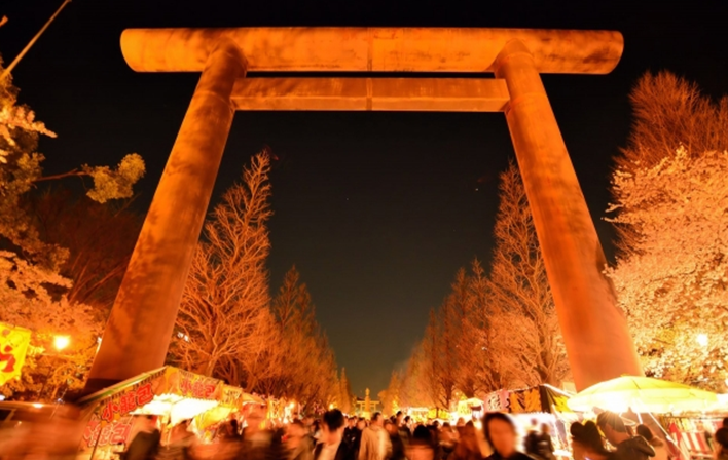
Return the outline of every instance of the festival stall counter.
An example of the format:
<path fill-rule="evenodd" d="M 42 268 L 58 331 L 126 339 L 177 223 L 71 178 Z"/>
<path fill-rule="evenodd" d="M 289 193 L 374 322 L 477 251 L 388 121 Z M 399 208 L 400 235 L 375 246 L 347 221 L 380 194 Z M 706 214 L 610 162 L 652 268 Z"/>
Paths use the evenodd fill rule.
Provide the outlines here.
<path fill-rule="evenodd" d="M 581 420 L 581 415 L 571 410 L 567 404 L 571 394 L 550 385 L 540 385 L 535 387 L 515 390 L 502 390 L 489 393 L 483 398 L 483 412 L 503 412 L 512 415 L 518 427 L 519 433 L 523 438 L 532 429 L 534 419 L 540 426 L 547 423 L 551 430 L 552 443 L 557 457 L 571 458 L 571 451 L 569 430 L 572 423 Z"/>
<path fill-rule="evenodd" d="M 138 415 L 153 415 L 158 417 L 164 438 L 165 428 L 176 424 L 183 420 L 193 419 L 192 428 L 203 441 L 209 440 L 209 428 L 242 408 L 251 397 L 239 389 L 225 385 L 220 380 L 195 374 L 172 367 L 165 367 L 142 374 L 82 398 L 79 402 L 83 410 L 86 423 L 78 460 L 114 460 L 132 440 Z"/>

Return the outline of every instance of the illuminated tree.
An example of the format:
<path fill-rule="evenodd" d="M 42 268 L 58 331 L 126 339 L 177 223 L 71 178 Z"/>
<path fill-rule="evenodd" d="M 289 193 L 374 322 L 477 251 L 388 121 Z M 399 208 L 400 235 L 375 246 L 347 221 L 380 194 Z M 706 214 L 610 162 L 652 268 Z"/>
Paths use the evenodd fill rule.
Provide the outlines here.
<path fill-rule="evenodd" d="M 428 367 L 429 365 L 423 344 L 418 344 L 413 350 L 408 361 L 405 369 L 400 378 L 400 389 L 398 393 L 400 407 L 407 408 L 414 408 L 433 407 L 434 403 L 431 392 L 431 386 L 432 382 Z"/>
<path fill-rule="evenodd" d="M 342 368 L 339 377 L 339 390 L 340 396 L 338 402 L 338 407 L 344 414 L 348 414 L 352 413 L 352 401 L 354 397 L 351 387 L 350 381 L 346 375 L 345 368 Z"/>
<path fill-rule="evenodd" d="M 392 373 L 388 387 L 384 390 L 378 393 L 379 400 L 383 406 L 383 413 L 391 415 L 395 414 L 400 409 L 402 401 L 401 393 L 402 391 L 402 376 L 396 369 Z"/>
<path fill-rule="evenodd" d="M 12 86 L 9 76 L 0 82 L 0 188 L 3 194 L 0 204 L 0 237 L 15 247 L 14 251 L 33 263 L 42 263 L 45 267 L 55 270 L 65 261 L 68 255 L 68 249 L 41 241 L 32 219 L 21 204 L 22 199 L 38 182 L 72 177 L 90 177 L 95 184 L 87 190 L 88 197 L 102 203 L 112 199 L 131 197 L 132 187 L 145 174 L 145 167 L 141 156 L 134 154 L 126 155 L 115 169 L 107 166 L 94 167 L 86 165 L 63 174 L 43 177 L 41 165 L 45 157 L 36 151 L 39 136 L 57 137 L 55 133 L 47 129 L 43 123 L 35 120 L 35 113 L 26 106 L 17 103 L 18 89 Z"/>
<path fill-rule="evenodd" d="M 270 246 L 266 224 L 272 213 L 269 206 L 270 188 L 268 177 L 270 166 L 268 154 L 263 152 L 255 156 L 243 172 L 243 182 L 235 184 L 226 191 L 205 226 L 204 233 L 206 241 L 199 241 L 189 272 L 176 324 L 175 357 L 185 368 L 201 374 L 221 377 L 233 384 L 245 383 L 245 376 L 235 362 L 244 364 L 247 359 L 255 359 L 273 337 L 272 317 L 269 310 L 268 277 L 265 263 Z"/>
<path fill-rule="evenodd" d="M 0 388 L 0 392 L 6 396 L 21 397 L 28 399 L 48 399 L 81 389 L 85 376 L 91 365 L 97 348 L 97 340 L 101 334 L 102 322 L 96 318 L 90 307 L 79 304 L 71 304 L 63 293 L 71 286 L 71 281 L 54 272 L 30 263 L 10 252 L 0 251 L 0 321 L 31 330 L 31 344 L 20 380 L 11 380 Z M 68 347 L 62 350 L 56 350 L 53 345 L 54 336 L 67 336 L 71 339 Z"/>
<path fill-rule="evenodd" d="M 38 194 L 28 194 L 23 203 L 31 216 L 42 240 L 68 249 L 69 257 L 60 267 L 60 274 L 74 281 L 66 296 L 71 304 L 77 303 L 92 306 L 101 320 L 107 318 L 130 258 L 140 230 L 142 221 L 140 216 L 130 210 L 131 200 L 126 200 L 120 203 L 109 203 L 101 204 L 67 189 L 55 187 Z"/>
<path fill-rule="evenodd" d="M 629 172 L 641 168 L 654 166 L 666 157 L 674 157 L 679 147 L 684 146 L 689 156 L 700 156 L 705 152 L 714 150 L 721 151 L 728 149 L 728 96 L 723 96 L 718 103 L 701 94 L 698 86 L 668 72 L 661 72 L 655 75 L 648 72 L 641 77 L 630 94 L 630 101 L 632 106 L 634 119 L 627 147 L 622 150 L 616 161 L 620 171 Z"/>
<path fill-rule="evenodd" d="M 261 391 L 278 396 L 297 400 L 304 411 L 320 409 L 324 409 L 341 393 L 336 376 L 336 363 L 327 338 L 316 319 L 314 305 L 305 284 L 301 282 L 299 272 L 293 267 L 286 275 L 278 294 L 273 301 L 272 311 L 275 319 L 276 335 L 276 343 L 270 345 L 271 355 L 267 364 L 277 372 L 260 382 Z"/>
<path fill-rule="evenodd" d="M 512 386 L 532 386 L 544 383 L 559 385 L 569 372 L 565 346 L 561 337 L 553 301 L 530 209 L 517 166 L 512 162 L 501 175 L 500 202 L 495 228 L 495 246 L 488 284 L 489 327 L 493 333 L 489 353 L 491 358 L 499 360 L 496 367 Z"/>
<path fill-rule="evenodd" d="M 617 170 L 613 178 L 613 190 L 617 201 L 608 211 L 620 211 L 611 221 L 617 224 L 630 226 L 636 238 L 632 238 L 630 252 L 621 254 L 616 267 L 607 271 L 613 280 L 647 373 L 659 377 L 723 391 L 728 374 L 725 365 L 728 354 L 728 339 L 725 334 L 728 323 L 728 227 L 726 216 L 728 205 L 728 152 L 706 152 L 699 156 L 691 155 L 681 147 L 674 156 L 666 157 L 655 166 L 635 169 L 631 172 Z"/>
<path fill-rule="evenodd" d="M 29 194 L 40 182 L 70 177 L 91 178 L 94 186 L 88 188 L 87 195 L 92 199 L 102 203 L 112 199 L 132 196 L 132 187 L 144 175 L 145 167 L 142 158 L 138 154 L 125 155 L 116 169 L 105 166 L 93 167 L 86 165 L 57 176 L 43 176 L 41 165 L 45 157 L 36 151 L 40 135 L 56 137 L 43 123 L 36 120 L 34 112 L 17 101 L 18 89 L 12 85 L 9 76 L 0 82 L 0 244 L 3 249 L 0 259 L 0 320 L 28 328 L 32 331 L 31 354 L 23 371 L 22 380 L 8 383 L 1 391 L 27 397 L 51 397 L 59 388 L 62 392 L 73 391 L 80 386 L 96 350 L 97 339 L 101 332 L 99 323 L 86 306 L 69 299 L 68 294 L 72 286 L 72 281 L 59 275 L 61 268 L 69 259 L 69 249 L 58 243 L 46 241 L 41 237 L 36 216 L 29 213 L 26 206 Z M 71 337 L 70 346 L 55 357 L 50 342 L 53 335 L 67 335 Z"/>
<path fill-rule="evenodd" d="M 630 95 L 635 118 L 628 145 L 617 159 L 618 167 L 611 180 L 614 202 L 607 211 L 617 216 L 607 220 L 616 224 L 620 238 L 617 266 L 607 271 L 613 280 L 647 374 L 721 391 L 725 391 L 725 361 L 728 356 L 724 336 L 728 303 L 725 293 L 726 283 L 725 247 L 726 227 L 724 214 L 726 207 L 726 151 L 728 147 L 728 97 L 724 95 L 718 103 L 701 94 L 697 86 L 669 73 L 647 74 L 640 79 Z"/>

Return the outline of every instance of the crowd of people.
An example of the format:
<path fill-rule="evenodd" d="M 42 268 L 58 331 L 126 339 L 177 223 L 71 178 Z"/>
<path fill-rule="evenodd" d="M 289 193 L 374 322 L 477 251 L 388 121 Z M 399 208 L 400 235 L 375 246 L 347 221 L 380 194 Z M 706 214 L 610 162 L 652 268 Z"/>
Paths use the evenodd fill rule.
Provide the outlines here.
<path fill-rule="evenodd" d="M 201 449 L 188 429 L 188 422 L 182 422 L 170 431 L 167 442 L 160 442 L 160 436 L 150 418 L 146 420 L 121 460 L 204 460 L 211 458 L 222 460 L 542 460 L 556 460 L 548 424 L 537 427 L 536 420 L 522 441 L 520 451 L 517 427 L 511 417 L 502 413 L 487 413 L 481 423 L 460 419 L 455 426 L 435 421 L 430 424 L 416 423 L 402 413 L 386 419 L 381 413 L 374 413 L 369 420 L 357 417 L 347 417 L 337 410 L 329 410 L 318 421 L 310 417 L 293 421 L 285 426 L 263 428 L 264 413 L 255 411 L 248 415 L 245 428 L 241 428 L 236 420 L 230 420 L 221 427 L 213 451 Z M 618 414 L 606 412 L 599 414 L 596 422 L 572 423 L 571 428 L 573 460 L 668 460 L 671 456 L 663 438 L 646 425 L 628 426 Z M 715 434 L 720 447 L 715 460 L 728 460 L 728 425 Z"/>

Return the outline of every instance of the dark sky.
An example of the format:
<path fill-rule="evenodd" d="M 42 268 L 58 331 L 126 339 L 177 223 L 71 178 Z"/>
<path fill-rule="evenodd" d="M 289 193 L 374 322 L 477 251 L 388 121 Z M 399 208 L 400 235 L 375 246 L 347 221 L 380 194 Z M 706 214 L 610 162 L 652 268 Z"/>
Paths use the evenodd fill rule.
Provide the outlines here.
<path fill-rule="evenodd" d="M 272 174 L 275 216 L 270 224 L 273 247 L 269 265 L 274 291 L 288 268 L 295 262 L 311 291 L 340 366 L 346 367 L 355 392 L 362 395 L 368 385 L 373 394 L 386 387 L 392 368 L 406 359 L 425 328 L 428 310 L 439 305 L 456 270 L 476 257 L 488 261 L 497 199 L 497 177 L 513 154 L 503 114 L 331 113 L 238 113 L 235 117 L 214 196 L 239 179 L 243 162 L 267 144 L 283 161 Z M 626 44 L 622 61 L 612 74 L 605 76 L 544 76 L 546 88 L 600 235 L 609 253 L 613 232 L 600 219 L 607 204 L 611 158 L 625 142 L 630 122 L 627 94 L 634 81 L 646 70 L 668 69 L 698 83 L 708 94 L 728 93 L 728 35 L 725 31 L 726 1 L 691 1 L 668 7 L 665 2 L 544 2 L 348 0 L 232 1 L 210 0 L 73 0 L 12 74 L 24 101 L 60 138 L 41 141 L 48 175 L 84 164 L 115 164 L 125 153 L 138 152 L 145 158 L 149 172 L 139 187 L 143 211 L 149 204 L 198 76 L 193 74 L 137 74 L 125 65 L 118 46 L 121 30 L 136 27 L 355 26 L 481 27 L 608 29 L 622 31 Z M 11 21 L 0 29 L 0 52 L 9 63 L 63 0 L 1 0 L 0 13 Z"/>

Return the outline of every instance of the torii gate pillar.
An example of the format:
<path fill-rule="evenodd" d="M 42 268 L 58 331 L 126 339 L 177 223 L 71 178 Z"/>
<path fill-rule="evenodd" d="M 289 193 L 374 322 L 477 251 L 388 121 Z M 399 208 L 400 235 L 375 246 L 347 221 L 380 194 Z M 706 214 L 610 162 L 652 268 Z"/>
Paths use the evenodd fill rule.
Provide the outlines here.
<path fill-rule="evenodd" d="M 245 59 L 237 45 L 229 40 L 220 40 L 210 53 L 182 123 L 180 130 L 157 188 L 106 326 L 100 348 L 88 378 L 84 392 L 88 394 L 142 373 L 161 367 L 165 361 L 187 274 L 205 218 L 234 113 L 230 98 L 235 79 L 245 76 L 246 66 Z"/>
<path fill-rule="evenodd" d="M 495 62 L 495 76 L 506 80 L 510 96 L 505 112 L 525 191 L 531 207 L 542 253 L 574 379 L 580 389 L 595 383 L 625 374 L 641 375 L 642 371 L 622 315 L 616 306 L 616 297 L 610 281 L 603 272 L 607 262 L 593 224 L 574 169 L 549 102 L 532 54 L 520 40 L 512 40 L 505 45 Z"/>
<path fill-rule="evenodd" d="M 159 184 L 109 318 L 99 352 L 87 379 L 86 394 L 164 365 L 190 261 L 201 230 L 234 110 L 351 110 L 505 112 L 526 193 L 529 199 L 577 389 L 624 374 L 642 376 L 642 369 L 615 298 L 614 289 L 603 273 L 606 261 L 572 165 L 541 82 L 540 73 L 604 74 L 614 69 L 622 53 L 622 37 L 618 32 L 505 29 L 301 28 L 256 28 L 248 29 L 131 29 L 122 33 L 122 52 L 132 69 L 145 72 L 203 72 Z M 243 78 L 246 72 L 444 72 L 495 73 L 497 78 Z"/>

